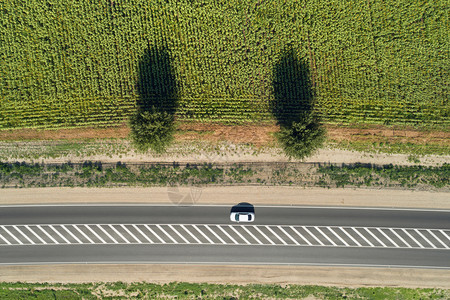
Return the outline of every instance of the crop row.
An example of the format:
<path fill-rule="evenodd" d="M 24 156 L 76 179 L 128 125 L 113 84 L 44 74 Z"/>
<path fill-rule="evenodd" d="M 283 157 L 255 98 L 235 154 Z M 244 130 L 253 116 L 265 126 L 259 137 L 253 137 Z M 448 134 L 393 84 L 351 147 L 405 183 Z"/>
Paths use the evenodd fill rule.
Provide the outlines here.
<path fill-rule="evenodd" d="M 165 97 L 176 98 L 177 115 L 180 119 L 243 122 L 269 120 L 281 113 L 273 111 L 272 102 L 283 102 L 282 108 L 287 110 L 297 107 L 298 102 L 310 101 L 327 122 L 357 122 L 448 126 L 449 114 L 448 91 L 450 74 L 448 6 L 445 1 L 372 0 L 244 1 L 237 0 L 221 1 L 156 1 L 135 0 L 113 1 L 7 0 L 0 3 L 0 128 L 73 126 L 122 122 L 136 107 L 139 100 L 150 106 Z"/>

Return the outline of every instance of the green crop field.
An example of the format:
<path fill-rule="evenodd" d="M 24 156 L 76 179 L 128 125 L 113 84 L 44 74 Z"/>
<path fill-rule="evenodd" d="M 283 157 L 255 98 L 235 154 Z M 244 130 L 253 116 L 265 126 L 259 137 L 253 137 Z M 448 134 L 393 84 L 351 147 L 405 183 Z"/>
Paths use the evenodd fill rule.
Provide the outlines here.
<path fill-rule="evenodd" d="M 89 125 L 112 125 L 122 123 L 140 104 L 173 107 L 179 120 L 213 121 L 236 123 L 272 121 L 283 117 L 284 112 L 304 109 L 310 104 L 327 123 L 403 124 L 408 125 L 447 127 L 450 123 L 449 84 L 450 75 L 449 2 L 445 0 L 265 0 L 179 0 L 175 1 L 151 0 L 94 1 L 90 0 L 1 0 L 0 5 L 0 129 L 31 127 L 67 127 Z"/>

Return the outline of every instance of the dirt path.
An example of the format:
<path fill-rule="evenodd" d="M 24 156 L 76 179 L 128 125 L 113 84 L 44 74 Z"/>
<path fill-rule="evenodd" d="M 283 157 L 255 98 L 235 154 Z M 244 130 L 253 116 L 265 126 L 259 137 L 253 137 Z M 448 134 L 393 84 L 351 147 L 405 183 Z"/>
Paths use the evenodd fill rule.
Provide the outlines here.
<path fill-rule="evenodd" d="M 191 199 L 198 204 L 220 204 L 233 205 L 240 202 L 247 202 L 257 205 L 300 205 L 323 206 L 350 206 L 373 207 L 389 207 L 450 209 L 450 200 L 449 193 L 441 192 L 413 191 L 379 189 L 337 189 L 282 187 L 244 186 L 212 187 L 198 188 L 180 187 L 177 191 L 171 190 L 171 193 L 175 193 L 181 196 L 188 196 L 186 202 L 181 204 L 192 204 Z M 155 187 L 153 188 L 42 188 L 18 189 L 2 189 L 0 196 L 0 204 L 59 204 L 78 203 L 82 204 L 95 203 L 153 203 L 172 204 L 167 187 Z"/>
<path fill-rule="evenodd" d="M 68 283 L 101 282 L 112 282 L 116 281 L 129 282 L 150 282 L 163 284 L 178 281 L 178 282 L 236 284 L 243 285 L 252 283 L 259 284 L 281 284 L 318 285 L 348 287 L 369 287 L 373 286 L 421 288 L 450 288 L 450 270 L 440 270 L 373 268 L 330 267 L 303 266 L 246 266 L 238 265 L 234 266 L 218 265 L 160 265 L 156 264 L 104 265 L 96 265 L 60 265 L 38 266 L 0 266 L 0 281 L 13 282 L 18 281 L 29 282 Z"/>

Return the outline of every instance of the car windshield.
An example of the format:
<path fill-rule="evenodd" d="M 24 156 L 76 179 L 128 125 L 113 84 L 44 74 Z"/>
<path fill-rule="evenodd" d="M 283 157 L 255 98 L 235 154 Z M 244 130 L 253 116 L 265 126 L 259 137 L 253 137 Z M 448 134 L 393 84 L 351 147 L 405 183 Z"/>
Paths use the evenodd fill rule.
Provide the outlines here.
<path fill-rule="evenodd" d="M 238 221 L 239 221 L 239 217 L 240 217 L 238 213 L 235 215 L 235 220 Z"/>

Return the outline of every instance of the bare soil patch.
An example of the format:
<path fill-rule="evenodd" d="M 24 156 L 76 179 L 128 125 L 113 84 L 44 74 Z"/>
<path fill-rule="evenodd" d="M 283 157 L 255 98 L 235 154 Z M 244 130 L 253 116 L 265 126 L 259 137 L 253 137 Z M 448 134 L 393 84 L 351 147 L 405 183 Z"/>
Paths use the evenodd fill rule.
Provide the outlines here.
<path fill-rule="evenodd" d="M 378 125 L 367 125 L 363 128 L 333 125 L 325 125 L 328 133 L 328 138 L 339 142 L 346 141 L 350 142 L 359 141 L 399 143 L 428 144 L 450 145 L 450 131 L 419 130 L 412 128 L 389 127 Z M 279 131 L 279 126 L 273 124 L 251 125 L 225 125 L 212 123 L 190 122 L 184 122 L 178 124 L 176 139 L 180 141 L 198 140 L 215 141 L 228 141 L 234 143 L 250 143 L 256 146 L 261 146 L 270 145 L 275 142 L 274 133 Z M 0 132 L 0 140 L 65 140 L 88 139 L 103 139 L 126 138 L 130 130 L 126 124 L 114 127 L 100 128 L 87 127 L 67 129 L 48 130 L 28 129 L 6 130 Z"/>

